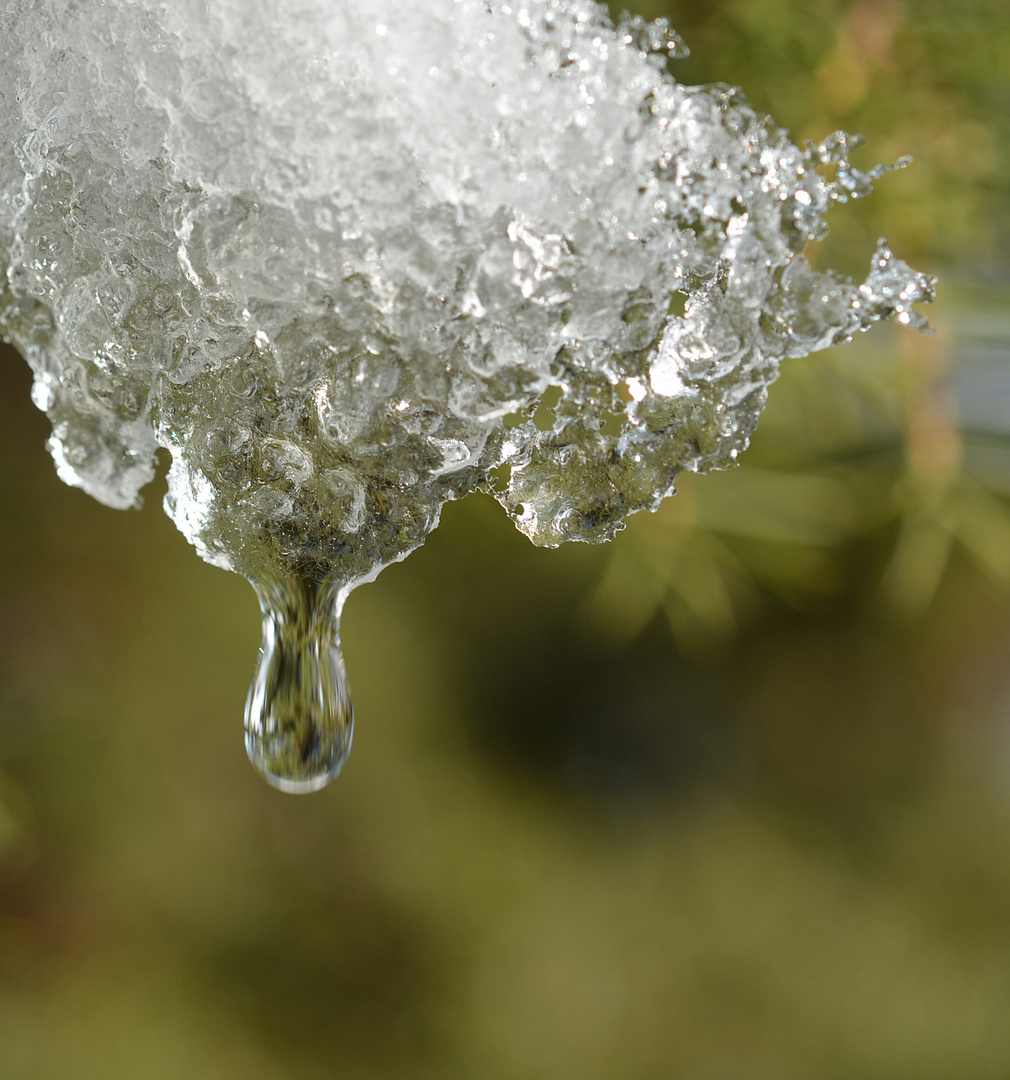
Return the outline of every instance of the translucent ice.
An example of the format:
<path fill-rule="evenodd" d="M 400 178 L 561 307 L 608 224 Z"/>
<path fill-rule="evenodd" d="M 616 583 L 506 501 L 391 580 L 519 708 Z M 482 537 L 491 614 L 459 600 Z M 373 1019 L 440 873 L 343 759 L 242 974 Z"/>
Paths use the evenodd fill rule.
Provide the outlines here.
<path fill-rule="evenodd" d="M 254 581 L 264 607 L 265 646 L 246 717 L 252 759 L 282 788 L 309 789 L 336 772 L 349 745 L 351 721 L 335 622 L 348 591 L 422 543 L 446 500 L 489 489 L 537 545 L 612 538 L 628 514 L 658 506 L 680 471 L 728 467 L 746 446 L 781 360 L 843 341 L 885 316 L 920 325 L 914 303 L 931 298 L 931 284 L 880 245 L 864 285 L 810 269 L 802 250 L 823 234 L 827 206 L 867 192 L 875 175 L 851 167 L 844 133 L 802 150 L 731 88 L 680 86 L 665 69 L 682 44 L 665 26 L 631 18 L 616 27 L 593 0 L 77 0 L 9 0 L 0 13 L 0 324 L 35 369 L 35 401 L 53 420 L 51 448 L 60 476 L 113 507 L 136 506 L 160 445 L 172 453 L 166 510 L 204 558 Z"/>

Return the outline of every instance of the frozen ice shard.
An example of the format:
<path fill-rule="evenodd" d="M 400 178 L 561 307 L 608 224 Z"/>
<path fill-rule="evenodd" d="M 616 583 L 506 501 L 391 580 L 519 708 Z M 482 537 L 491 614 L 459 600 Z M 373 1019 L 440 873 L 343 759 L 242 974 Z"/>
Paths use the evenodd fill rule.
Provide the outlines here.
<path fill-rule="evenodd" d="M 843 341 L 884 317 L 920 325 L 915 303 L 930 299 L 931 283 L 880 246 L 865 284 L 812 270 L 803 249 L 823 234 L 828 205 L 867 192 L 874 176 L 849 165 L 847 135 L 802 150 L 733 88 L 679 85 L 666 68 L 680 41 L 662 25 L 631 18 L 616 26 L 593 0 L 345 0 L 77 0 L 9 0 L 0 16 L 0 327 L 35 369 L 35 401 L 53 420 L 52 450 L 60 476 L 113 507 L 136 506 L 160 445 L 172 453 L 166 510 L 205 560 L 246 575 L 261 592 L 341 605 L 349 590 L 422 543 L 446 501 L 490 485 L 492 469 L 509 473 L 495 496 L 535 544 L 612 538 L 628 514 L 658 506 L 680 471 L 728 467 L 746 446 L 781 360 Z M 334 624 L 331 645 L 316 641 L 319 671 L 342 672 Z M 547 391 L 556 401 L 549 430 L 532 418 Z M 349 717 L 349 703 L 337 691 L 323 696 Z M 289 671 L 288 692 L 305 673 Z"/>

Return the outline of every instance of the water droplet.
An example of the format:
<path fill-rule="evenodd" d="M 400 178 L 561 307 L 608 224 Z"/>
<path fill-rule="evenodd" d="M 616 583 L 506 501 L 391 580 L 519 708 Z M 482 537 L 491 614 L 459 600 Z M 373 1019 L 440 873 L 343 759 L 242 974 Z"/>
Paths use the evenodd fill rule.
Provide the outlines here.
<path fill-rule="evenodd" d="M 263 638 L 257 668 L 249 691 L 245 715 L 245 742 L 250 760 L 270 784 L 288 793 L 305 793 L 321 789 L 338 774 L 350 749 L 353 732 L 353 712 L 339 641 L 340 591 L 334 584 L 292 577 L 254 582 L 263 614 Z"/>

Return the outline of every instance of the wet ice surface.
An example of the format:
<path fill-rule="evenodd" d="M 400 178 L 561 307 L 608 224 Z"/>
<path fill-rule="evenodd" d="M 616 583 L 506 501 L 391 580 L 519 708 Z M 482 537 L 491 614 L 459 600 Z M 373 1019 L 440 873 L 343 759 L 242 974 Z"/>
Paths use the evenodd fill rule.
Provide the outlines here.
<path fill-rule="evenodd" d="M 839 134 L 801 150 L 732 88 L 680 86 L 666 71 L 681 43 L 662 26 L 629 19 L 615 28 L 602 8 L 585 0 L 499 4 L 476 0 L 257 0 L 132 0 L 13 0 L 0 15 L 0 249 L 0 326 L 36 370 L 34 400 L 53 420 L 51 448 L 60 476 L 113 507 L 135 506 L 161 446 L 172 453 L 166 509 L 203 558 L 253 580 L 264 608 L 264 652 L 247 708 L 247 743 L 255 764 L 284 789 L 312 790 L 337 770 L 349 745 L 351 718 L 335 621 L 349 590 L 424 542 L 446 500 L 491 489 L 521 530 L 539 545 L 610 539 L 628 514 L 659 506 L 680 471 L 729 467 L 746 446 L 780 361 L 837 343 L 889 316 L 916 327 L 932 286 L 880 244 L 865 284 L 811 270 L 802 251 L 822 234 L 828 205 L 867 193 L 874 176 L 848 164 L 852 138 Z"/>

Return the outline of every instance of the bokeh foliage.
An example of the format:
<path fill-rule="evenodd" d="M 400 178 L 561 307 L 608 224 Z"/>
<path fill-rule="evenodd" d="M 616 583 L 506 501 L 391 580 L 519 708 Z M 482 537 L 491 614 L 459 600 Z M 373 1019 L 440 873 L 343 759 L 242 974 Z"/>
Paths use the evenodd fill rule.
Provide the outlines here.
<path fill-rule="evenodd" d="M 865 164 L 913 154 L 914 166 L 882 177 L 872 198 L 837 211 L 834 232 L 810 257 L 861 276 L 879 234 L 907 261 L 942 277 L 932 337 L 882 329 L 849 347 L 788 365 L 740 470 L 682 480 L 680 494 L 606 546 L 533 550 L 488 499 L 452 505 L 426 547 L 353 596 L 344 622 L 360 734 L 347 771 L 324 795 L 294 800 L 266 788 L 242 758 L 239 717 L 259 633 L 256 606 L 246 583 L 200 563 L 149 498 L 143 514 L 114 514 L 58 483 L 42 448 L 47 422 L 29 406 L 27 367 L 7 351 L 0 360 L 0 976 L 0 1079 L 60 1080 L 355 1078 L 691 1080 L 996 1080 L 1010 1074 L 1010 682 L 1010 518 L 1010 309 L 1005 301 L 1010 200 L 1010 18 L 1002 0 L 714 0 L 701 6 L 639 5 L 646 16 L 667 15 L 694 51 L 673 69 L 683 81 L 732 81 L 802 140 L 842 127 L 866 134 Z"/>

